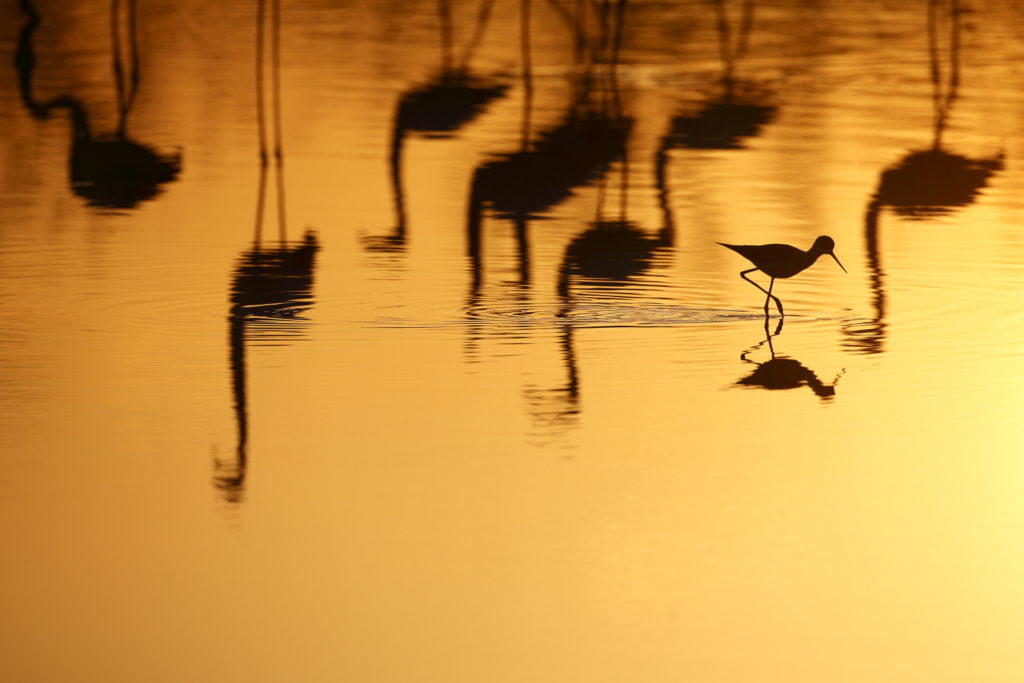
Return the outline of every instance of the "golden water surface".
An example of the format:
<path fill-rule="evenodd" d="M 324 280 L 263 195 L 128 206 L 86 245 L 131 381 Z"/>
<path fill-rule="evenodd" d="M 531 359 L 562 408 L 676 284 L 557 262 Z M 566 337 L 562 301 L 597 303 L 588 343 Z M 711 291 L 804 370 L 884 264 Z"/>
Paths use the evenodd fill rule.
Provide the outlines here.
<path fill-rule="evenodd" d="M 220 0 L 18 0 L 0 5 L 0 352 L 0 681 L 32 682 L 701 683 L 1018 683 L 1024 679 L 1024 126 L 1024 6 L 1009 0 Z M 794 278 L 774 281 L 786 318 L 737 273 L 754 265 L 715 243 L 809 245 L 829 234 L 846 274 L 827 256 Z"/>

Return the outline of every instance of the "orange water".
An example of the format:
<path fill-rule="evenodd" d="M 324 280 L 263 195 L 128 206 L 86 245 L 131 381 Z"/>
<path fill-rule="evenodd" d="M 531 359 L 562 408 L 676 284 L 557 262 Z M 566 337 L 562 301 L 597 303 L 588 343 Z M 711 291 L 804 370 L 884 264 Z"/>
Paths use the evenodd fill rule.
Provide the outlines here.
<path fill-rule="evenodd" d="M 119 115 L 109 4 L 35 0 L 35 27 L 15 5 L 0 10 L 0 65 L 31 48 L 34 62 L 0 80 L 0 544 L 0 679 L 7 681 L 598 682 L 1018 682 L 1024 675 L 1018 642 L 1024 623 L 1022 374 L 1024 370 L 1024 175 L 1024 11 L 1011 2 L 973 1 L 953 20 L 948 2 L 756 2 L 744 51 L 741 2 L 725 3 L 734 87 L 727 95 L 716 2 L 629 2 L 614 81 L 606 58 L 580 63 L 558 5 L 571 17 L 575 3 L 529 3 L 529 79 L 524 81 L 523 2 L 496 0 L 475 48 L 479 3 L 452 1 L 447 21 L 434 2 L 289 2 L 281 9 L 279 89 L 283 166 L 275 166 L 272 48 L 262 55 L 268 167 L 260 174 L 256 76 L 256 2 L 136 2 L 137 89 L 126 116 Z M 71 108 L 49 105 L 64 95 L 88 113 L 90 143 L 121 136 L 181 165 L 175 177 L 142 187 L 145 197 L 118 205 L 104 188 L 73 181 L 73 153 Z M 774 288 L 788 312 L 781 333 L 766 340 L 762 295 L 736 275 L 750 264 L 715 242 L 810 244 L 819 233 L 833 236 L 847 275 L 828 258 Z M 408 108 L 445 66 L 464 62 L 477 79 L 478 110 L 447 128 Z M 576 103 L 615 129 L 587 144 L 544 156 L 548 140 Z M 522 158 L 545 184 L 533 204 L 501 173 Z M 129 40 L 121 37 L 122 74 L 130 73 Z M 120 3 L 120 35 L 127 35 L 129 2 Z M 589 69 L 595 88 L 585 97 L 579 82 Z"/>

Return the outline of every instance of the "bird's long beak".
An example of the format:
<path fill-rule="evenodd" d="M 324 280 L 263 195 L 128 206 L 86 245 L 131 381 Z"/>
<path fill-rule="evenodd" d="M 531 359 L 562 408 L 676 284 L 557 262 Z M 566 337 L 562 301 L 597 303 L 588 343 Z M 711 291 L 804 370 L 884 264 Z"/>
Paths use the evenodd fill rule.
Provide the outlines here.
<path fill-rule="evenodd" d="M 844 272 L 845 273 L 847 272 L 845 268 L 833 252 L 829 252 L 829 254 L 837 263 Z"/>

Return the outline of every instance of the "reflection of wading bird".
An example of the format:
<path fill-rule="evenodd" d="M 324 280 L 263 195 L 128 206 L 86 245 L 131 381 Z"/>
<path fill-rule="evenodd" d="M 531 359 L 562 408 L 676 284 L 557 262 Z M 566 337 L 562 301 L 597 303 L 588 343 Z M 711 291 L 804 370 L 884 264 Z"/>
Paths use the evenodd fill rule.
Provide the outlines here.
<path fill-rule="evenodd" d="M 299 314 L 313 304 L 312 294 L 314 263 L 319 244 L 313 232 L 307 232 L 302 240 L 294 243 L 284 242 L 272 247 L 261 247 L 258 243 L 243 253 L 238 262 L 232 279 L 229 318 L 229 339 L 233 402 L 237 428 L 237 443 L 233 461 L 215 460 L 214 484 L 228 502 L 240 502 L 244 491 L 247 467 L 248 428 L 246 341 L 265 339 L 279 341 L 283 335 L 300 335 L 305 330 Z"/>
<path fill-rule="evenodd" d="M 835 386 L 843 372 L 836 376 L 831 385 L 824 384 L 812 371 L 793 358 L 782 356 L 776 356 L 769 335 L 766 339 L 740 354 L 740 358 L 744 362 L 758 366 L 752 373 L 736 382 L 736 386 L 758 387 L 770 390 L 784 390 L 808 386 L 814 394 L 825 401 L 833 399 L 836 393 Z M 746 356 L 768 342 L 771 355 L 770 360 L 761 363 L 751 360 Z"/>
<path fill-rule="evenodd" d="M 780 316 L 784 316 L 783 308 L 780 300 L 771 293 L 775 278 L 791 278 L 814 264 L 821 255 L 829 254 L 846 273 L 845 269 L 834 253 L 835 242 L 829 236 L 819 236 L 808 250 L 804 251 L 790 245 L 782 244 L 750 245 L 735 245 L 718 243 L 738 253 L 753 263 L 757 267 L 740 272 L 741 278 L 745 279 L 767 295 L 764 306 L 767 324 L 770 301 L 774 300 L 778 308 Z M 767 291 L 748 277 L 747 274 L 759 270 L 772 278 Z"/>
<path fill-rule="evenodd" d="M 928 35 L 933 89 L 934 121 L 932 145 L 929 149 L 909 153 L 900 162 L 883 171 L 874 200 L 881 205 L 891 206 L 899 215 L 920 218 L 947 213 L 951 208 L 970 204 L 985 185 L 989 177 L 1003 167 L 1003 155 L 981 159 L 972 159 L 943 149 L 942 139 L 953 105 L 957 99 L 960 80 L 960 27 L 962 10 L 958 0 L 949 0 L 950 34 L 948 80 L 943 84 L 943 68 L 938 40 L 940 0 L 928 0 Z"/>
<path fill-rule="evenodd" d="M 754 21 L 754 0 L 742 0 L 738 28 L 730 19 L 726 0 L 712 0 L 715 7 L 718 44 L 722 69 L 720 93 L 704 103 L 696 113 L 675 116 L 671 120 L 667 132 L 662 136 L 656 151 L 654 165 L 660 201 L 667 222 L 670 215 L 668 208 L 670 204 L 668 176 L 669 152 L 674 149 L 733 150 L 743 148 L 745 139 L 756 136 L 775 116 L 776 106 L 765 102 L 765 90 L 736 77 L 738 62 L 747 52 Z"/>
<path fill-rule="evenodd" d="M 233 404 L 237 428 L 237 444 L 233 461 L 215 459 L 214 484 L 228 502 L 240 502 L 244 491 L 248 464 L 247 453 L 249 430 L 247 394 L 246 342 L 264 339 L 280 343 L 282 337 L 302 335 L 306 327 L 300 314 L 313 304 L 312 289 L 316 255 L 320 246 L 315 234 L 308 230 L 301 240 L 288 242 L 284 212 L 284 184 L 282 138 L 279 99 L 279 3 L 275 0 L 271 10 L 271 77 L 274 119 L 273 135 L 278 207 L 278 242 L 270 247 L 262 245 L 262 231 L 267 185 L 267 120 L 264 109 L 263 51 L 265 15 L 264 2 L 259 4 L 257 26 L 257 102 L 261 163 L 256 206 L 254 244 L 241 255 L 232 277 L 229 317 L 229 341 Z"/>
<path fill-rule="evenodd" d="M 601 218 L 599 206 L 598 217 L 589 228 L 574 238 L 566 248 L 558 273 L 557 292 L 561 306 L 559 315 L 563 320 L 561 327 L 561 344 L 567 379 L 563 387 L 545 392 L 534 390 L 527 393 L 533 412 L 555 425 L 571 423 L 579 415 L 580 381 L 574 344 L 575 323 L 572 316 L 573 298 L 572 283 L 577 279 L 593 287 L 605 287 L 625 285 L 649 269 L 663 253 L 670 249 L 674 242 L 674 224 L 667 204 L 663 206 L 665 213 L 663 226 L 652 236 L 627 219 L 626 199 L 628 195 L 628 170 L 624 149 L 622 153 L 620 214 L 616 219 Z M 545 396 L 558 398 L 558 408 L 550 409 L 540 399 Z"/>
<path fill-rule="evenodd" d="M 574 76 L 573 101 L 560 124 L 535 136 L 531 135 L 532 82 L 529 47 L 529 0 L 522 0 L 521 29 L 524 104 L 521 147 L 519 151 L 502 155 L 479 166 L 473 174 L 467 228 L 468 249 L 473 268 L 473 290 L 481 285 L 481 236 L 485 206 L 498 217 L 512 220 L 515 226 L 521 284 L 526 286 L 530 280 L 528 222 L 570 197 L 574 188 L 598 179 L 623 152 L 632 122 L 620 113 L 615 80 L 615 73 L 626 2 L 619 0 L 613 18 L 609 1 L 599 3 L 603 19 L 595 36 L 586 36 L 584 32 L 584 8 L 577 2 L 577 59 L 583 59 L 581 45 L 589 45 L 588 67 L 601 64 L 607 68 L 599 74 L 587 67 L 581 76 Z"/>
<path fill-rule="evenodd" d="M 738 60 L 746 54 L 753 25 L 754 0 L 743 0 L 739 27 L 735 29 L 729 18 L 725 0 L 714 0 L 720 57 L 722 62 L 721 93 L 710 100 L 695 114 L 677 116 L 672 119 L 670 130 L 662 139 L 659 157 L 672 148 L 707 149 L 736 149 L 742 147 L 744 138 L 756 136 L 764 125 L 770 122 L 775 115 L 776 107 L 765 103 L 762 89 L 737 78 L 736 72 Z"/>
<path fill-rule="evenodd" d="M 548 3 L 565 18 L 573 36 L 577 70 L 571 76 L 571 100 L 560 123 L 534 135 L 532 128 L 533 87 L 530 48 L 530 0 L 521 0 L 520 41 L 522 58 L 523 107 L 520 149 L 497 156 L 477 167 L 472 178 L 467 221 L 467 242 L 472 274 L 466 311 L 477 311 L 483 284 L 482 234 L 485 213 L 513 222 L 518 250 L 519 293 L 524 295 L 530 282 L 530 268 L 528 224 L 571 196 L 576 188 L 590 184 L 604 175 L 616 160 L 623 158 L 632 122 L 620 112 L 615 73 L 627 2 L 576 2 L 569 12 L 555 1 Z M 561 358 L 568 378 L 555 389 L 529 387 L 524 391 L 530 415 L 553 433 L 572 426 L 579 416 L 580 385 L 574 342 L 575 324 L 565 316 L 560 329 Z M 593 265 L 589 238 L 582 245 L 570 246 L 559 276 L 559 285 L 564 311 L 568 308 L 568 276 Z M 630 227 L 623 219 L 620 226 L 628 233 Z M 469 343 L 477 340 L 471 333 Z"/>
<path fill-rule="evenodd" d="M 450 0 L 439 0 L 442 42 L 442 67 L 439 73 L 426 84 L 404 93 L 399 100 L 394 117 L 389 157 L 391 179 L 395 205 L 396 223 L 391 235 L 364 236 L 365 248 L 378 251 L 400 251 L 404 249 L 407 237 L 407 223 L 401 173 L 401 160 L 403 144 L 408 133 L 421 133 L 433 138 L 447 137 L 471 121 L 485 109 L 490 102 L 505 94 L 507 85 L 473 75 L 468 65 L 473 53 L 484 33 L 494 0 L 483 0 L 474 33 L 457 64 L 452 55 L 452 30 Z"/>
<path fill-rule="evenodd" d="M 62 95 L 45 104 L 35 101 L 32 91 L 32 74 L 35 64 L 32 36 L 41 20 L 30 0 L 21 0 L 21 8 L 29 19 L 20 34 L 15 64 L 19 71 L 19 82 L 22 101 L 34 118 L 46 119 L 52 109 L 63 108 L 69 111 L 72 129 L 72 140 L 69 162 L 69 179 L 72 190 L 94 206 L 121 209 L 133 208 L 140 202 L 153 198 L 160 192 L 160 185 L 175 180 L 180 170 L 180 155 L 161 155 L 148 146 L 132 140 L 127 132 L 128 120 L 139 84 L 139 66 L 135 0 L 111 0 L 111 32 L 113 44 L 113 66 L 118 98 L 118 122 L 116 132 L 109 134 L 96 134 L 91 128 L 86 109 L 80 101 L 68 95 Z"/>
<path fill-rule="evenodd" d="M 854 348 L 865 353 L 881 353 L 885 335 L 885 300 L 878 225 L 881 212 L 887 205 L 898 215 L 911 220 L 925 220 L 973 203 L 992 175 L 1003 168 L 1003 153 L 989 158 L 974 159 L 947 151 L 942 140 L 960 83 L 960 30 L 962 10 L 957 0 L 949 0 L 949 26 L 948 69 L 943 68 L 938 37 L 940 21 L 939 0 L 928 0 L 927 33 L 933 96 L 934 118 L 932 144 L 929 149 L 909 152 L 898 162 L 883 171 L 865 213 L 865 240 L 874 317 L 866 324 L 859 322 L 848 325 L 846 331 Z"/>
<path fill-rule="evenodd" d="M 670 214 L 666 213 L 663 227 L 654 235 L 648 234 L 634 222 L 627 219 L 626 198 L 628 194 L 628 167 L 623 149 L 623 161 L 621 165 L 621 191 L 620 216 L 612 219 L 602 218 L 599 213 L 597 220 L 586 230 L 574 238 L 567 247 L 559 273 L 559 294 L 568 302 L 569 277 L 580 276 L 595 285 L 614 285 L 626 283 L 629 279 L 646 271 L 660 252 L 672 247 L 674 240 L 674 226 Z"/>

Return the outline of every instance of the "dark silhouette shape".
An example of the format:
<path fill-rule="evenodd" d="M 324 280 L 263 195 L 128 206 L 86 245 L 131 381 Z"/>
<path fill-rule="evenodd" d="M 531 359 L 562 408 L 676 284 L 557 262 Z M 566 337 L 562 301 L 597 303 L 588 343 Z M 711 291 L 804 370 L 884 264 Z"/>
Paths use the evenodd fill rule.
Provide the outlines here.
<path fill-rule="evenodd" d="M 36 102 L 32 90 L 32 80 L 35 63 L 33 35 L 41 20 L 31 0 L 20 0 L 20 7 L 28 19 L 20 33 L 14 62 L 19 74 L 19 89 L 22 102 L 33 117 L 42 120 L 47 119 L 53 109 L 67 109 L 70 118 L 72 133 L 69 161 L 69 180 L 72 191 L 93 206 L 116 209 L 129 209 L 159 194 L 163 185 L 176 179 L 181 168 L 180 153 L 162 154 L 130 137 L 127 131 L 129 116 L 139 84 L 135 11 L 135 0 L 114 0 L 111 4 L 111 31 L 113 43 L 113 66 L 118 98 L 118 127 L 114 133 L 96 133 L 91 130 L 86 110 L 80 101 L 68 95 L 62 95 L 46 103 Z M 127 39 L 122 41 L 122 23 L 127 27 Z"/>
<path fill-rule="evenodd" d="M 36 11 L 32 0 L 19 0 L 19 6 L 22 12 L 27 18 L 18 35 L 17 45 L 14 57 L 14 65 L 18 74 L 19 94 L 24 106 L 34 118 L 42 120 L 49 118 L 49 110 L 44 103 L 37 102 L 34 98 L 32 82 L 36 63 L 33 40 L 33 36 L 41 21 L 40 15 Z"/>
<path fill-rule="evenodd" d="M 754 17 L 754 0 L 742 0 L 740 26 L 735 30 L 729 18 L 725 0 L 715 0 L 719 51 L 722 64 L 721 92 L 708 101 L 694 114 L 676 116 L 672 118 L 669 130 L 663 137 L 659 154 L 663 154 L 672 148 L 707 149 L 737 149 L 742 147 L 744 139 L 758 135 L 761 129 L 774 119 L 778 107 L 766 101 L 770 95 L 762 87 L 739 79 L 736 74 L 739 60 L 747 53 Z M 734 29 L 737 35 L 733 38 Z"/>
<path fill-rule="evenodd" d="M 280 113 L 279 37 L 280 9 L 278 0 L 268 9 L 262 0 L 257 7 L 257 50 L 256 75 L 260 170 L 257 188 L 254 236 L 252 245 L 242 253 L 235 265 L 230 288 L 229 329 L 229 365 L 232 383 L 232 400 L 237 428 L 236 449 L 232 460 L 215 458 L 213 484 L 227 502 L 238 503 L 243 499 L 248 468 L 249 420 L 248 407 L 246 344 L 260 341 L 280 343 L 283 337 L 301 335 L 308 326 L 301 314 L 313 305 L 313 287 L 316 256 L 321 246 L 315 232 L 307 228 L 301 240 L 289 241 L 287 237 L 285 211 L 283 132 Z M 269 246 L 261 242 L 268 187 L 268 138 L 272 138 L 277 196 L 278 241 Z M 269 130 L 265 106 L 264 43 L 269 40 L 271 49 L 270 95 L 272 100 L 273 130 Z M 272 21 L 269 39 L 265 24 L 268 12 Z"/>
<path fill-rule="evenodd" d="M 776 278 L 789 278 L 801 272 L 810 266 L 822 255 L 829 254 L 846 273 L 845 269 L 834 253 L 835 242 L 829 236 L 819 236 L 808 251 L 804 251 L 790 245 L 782 244 L 752 245 L 735 245 L 718 243 L 738 253 L 753 263 L 757 267 L 740 272 L 740 277 L 748 281 L 767 295 L 764 307 L 766 318 L 765 323 L 767 327 L 770 301 L 774 300 L 778 308 L 780 316 L 784 316 L 783 308 L 780 300 L 771 293 Z M 747 274 L 759 270 L 772 278 L 767 291 L 748 277 Z"/>
<path fill-rule="evenodd" d="M 422 133 L 441 138 L 447 137 L 482 113 L 490 102 L 502 96 L 508 89 L 509 85 L 474 75 L 465 68 L 454 71 L 444 71 L 425 85 L 402 94 L 396 109 L 395 121 L 396 139 L 409 132 Z"/>
<path fill-rule="evenodd" d="M 697 114 L 690 116 L 677 116 L 672 119 L 670 132 L 666 135 L 664 144 L 670 147 L 680 147 L 692 149 L 742 149 L 744 139 L 758 135 L 762 127 L 773 120 L 777 108 L 769 105 L 735 102 L 735 94 L 728 94 L 720 100 L 708 103 Z"/>
<path fill-rule="evenodd" d="M 899 215 L 914 218 L 922 218 L 945 214 L 955 207 L 967 206 L 973 202 L 992 174 L 1004 168 L 1002 155 L 986 159 L 973 159 L 937 148 L 909 153 L 899 162 L 882 173 L 874 200 L 880 204 L 890 206 Z"/>
<path fill-rule="evenodd" d="M 403 93 L 398 102 L 393 119 L 389 158 L 390 174 L 395 205 L 396 222 L 391 234 L 364 236 L 363 241 L 366 248 L 374 251 L 399 252 L 404 250 L 408 231 L 402 176 L 402 152 L 404 143 L 410 133 L 419 133 L 431 138 L 447 138 L 481 114 L 492 101 L 504 96 L 509 86 L 497 80 L 474 75 L 468 64 L 474 50 L 484 32 L 494 0 L 484 0 L 478 15 L 476 30 L 457 66 L 453 64 L 451 41 L 451 16 L 449 0 L 439 0 L 442 41 L 442 69 L 425 84 Z"/>
<path fill-rule="evenodd" d="M 814 372 L 804 366 L 797 360 L 784 356 L 776 356 L 771 341 L 772 334 L 765 339 L 739 355 L 743 362 L 755 365 L 755 370 L 735 383 L 736 386 L 754 387 L 772 390 L 785 390 L 808 386 L 823 402 L 833 400 L 836 392 L 835 387 L 843 372 L 838 374 L 831 384 L 824 384 Z M 747 356 L 765 344 L 769 345 L 771 356 L 769 360 L 761 363 L 751 360 Z"/>
<path fill-rule="evenodd" d="M 267 174 L 266 170 L 272 153 L 274 164 L 277 208 L 278 240 L 282 243 L 287 242 L 287 220 L 284 164 L 280 66 L 280 39 L 281 17 L 280 0 L 271 0 L 268 7 L 267 0 L 258 0 L 256 10 L 255 55 L 255 82 L 256 116 L 260 164 L 261 168 L 255 226 L 254 242 L 259 243 L 262 238 L 263 216 L 266 197 Z M 267 106 L 267 92 L 269 86 L 270 111 Z M 269 78 L 266 73 L 268 61 L 270 68 Z M 268 14 L 270 27 L 268 32 L 267 24 Z M 267 56 L 268 43 L 270 50 Z"/>
<path fill-rule="evenodd" d="M 621 285 L 648 269 L 660 253 L 672 247 L 675 239 L 674 225 L 667 199 L 663 199 L 664 222 L 661 228 L 654 234 L 649 234 L 634 222 L 627 219 L 629 165 L 624 148 L 620 170 L 620 196 L 619 215 L 614 218 L 605 218 L 599 215 L 589 228 L 575 237 L 567 246 L 559 274 L 559 294 L 568 297 L 569 277 L 574 276 L 586 279 L 589 284 L 602 285 Z"/>
<path fill-rule="evenodd" d="M 879 234 L 879 220 L 885 208 L 889 206 L 896 215 L 913 220 L 924 220 L 949 213 L 953 210 L 973 203 L 993 175 L 1003 168 L 1003 152 L 991 157 L 974 159 L 948 151 L 943 144 L 945 129 L 957 97 L 960 80 L 960 37 L 962 9 L 958 0 L 949 0 L 949 67 L 944 69 L 939 48 L 940 0 L 929 0 L 927 11 L 927 31 L 934 110 L 932 145 L 928 149 L 912 151 L 882 172 L 878 184 L 865 210 L 865 240 L 873 313 L 871 320 L 854 322 L 843 328 L 853 349 L 868 355 L 883 352 L 886 329 L 886 300 Z"/>
<path fill-rule="evenodd" d="M 866 354 L 877 354 L 883 352 L 887 325 L 886 320 L 886 296 L 884 284 L 885 275 L 880 256 L 878 223 L 882 204 L 874 198 L 869 204 L 865 216 L 865 243 L 868 271 L 868 284 L 871 292 L 872 318 L 866 321 L 854 321 L 844 325 L 843 330 L 847 338 L 847 342 L 853 351 Z"/>
<path fill-rule="evenodd" d="M 94 136 L 90 130 L 86 112 L 79 102 L 65 95 L 51 103 L 49 108 L 66 108 L 69 112 L 72 125 L 72 139 L 69 162 L 69 178 L 72 190 L 87 201 L 88 205 L 116 209 L 130 209 L 142 202 L 153 198 L 161 192 L 161 185 L 175 180 L 180 170 L 180 155 L 164 155 L 121 134 Z"/>
<path fill-rule="evenodd" d="M 938 42 L 940 0 L 928 0 L 927 30 L 933 89 L 934 119 L 932 144 L 929 149 L 911 152 L 882 173 L 875 196 L 876 202 L 893 208 L 898 215 L 919 218 L 948 213 L 951 208 L 970 205 L 993 173 L 1003 169 L 1003 153 L 990 158 L 974 159 L 947 151 L 942 141 L 946 126 L 957 97 L 960 80 L 960 37 L 962 9 L 958 0 L 949 0 L 949 66 L 947 79 L 943 83 L 943 68 Z"/>
<path fill-rule="evenodd" d="M 280 243 L 272 246 L 254 245 L 242 254 L 236 266 L 232 280 L 230 312 L 232 316 L 278 319 L 294 318 L 312 304 L 312 287 L 315 256 L 320 247 L 316 233 L 308 229 L 300 241 Z"/>
<path fill-rule="evenodd" d="M 746 54 L 754 21 L 754 0 L 742 0 L 740 25 L 735 31 L 729 19 L 724 0 L 714 0 L 716 10 L 718 41 L 722 70 L 719 93 L 706 102 L 695 114 L 682 114 L 673 117 L 656 150 L 654 164 L 660 204 L 667 223 L 670 219 L 667 175 L 670 151 L 677 148 L 690 149 L 742 149 L 746 139 L 759 135 L 763 127 L 774 119 L 778 107 L 770 103 L 770 93 L 761 86 L 736 78 L 737 66 L 741 57 Z"/>
<path fill-rule="evenodd" d="M 620 159 L 631 122 L 626 119 L 590 111 L 580 114 L 570 113 L 562 124 L 541 134 L 529 149 L 501 156 L 478 167 L 473 176 L 471 217 L 477 219 L 485 203 L 500 218 L 535 218 L 569 197 L 573 189 L 602 176 L 613 162 Z"/>
<path fill-rule="evenodd" d="M 320 247 L 316 234 L 308 230 L 301 241 L 266 247 L 256 244 L 241 255 L 235 268 L 230 291 L 229 332 L 230 366 L 233 402 L 237 428 L 237 442 L 233 461 L 215 460 L 214 484 L 227 502 L 236 503 L 242 501 L 247 477 L 249 424 L 248 416 L 246 343 L 263 338 L 279 340 L 281 336 L 300 334 L 303 330 L 301 313 L 313 304 L 312 292 L 315 257 Z"/>
<path fill-rule="evenodd" d="M 561 123 L 535 136 L 531 135 L 530 112 L 532 90 L 530 70 L 528 13 L 524 10 L 521 25 L 523 53 L 524 110 L 522 143 L 518 151 L 500 155 L 478 167 L 472 175 L 467 222 L 467 246 L 473 269 L 473 288 L 479 287 L 483 277 L 480 269 L 482 228 L 485 209 L 489 208 L 494 217 L 513 221 L 518 248 L 520 284 L 526 286 L 530 278 L 528 224 L 573 194 L 574 189 L 592 182 L 605 174 L 612 164 L 623 156 L 633 121 L 621 113 L 615 76 L 625 3 L 620 1 L 614 22 L 604 22 L 598 35 L 585 38 L 592 51 L 590 62 L 607 64 L 610 68 L 598 75 L 585 70 L 574 82 L 573 98 Z M 522 7 L 530 6 L 524 0 Z"/>
<path fill-rule="evenodd" d="M 560 336 L 566 380 L 563 386 L 543 392 L 536 390 L 527 393 L 531 414 L 552 427 L 565 427 L 574 424 L 580 413 L 580 379 L 574 344 L 575 323 L 572 316 L 574 304 L 573 282 L 582 281 L 591 286 L 620 286 L 649 269 L 660 254 L 671 248 L 674 242 L 674 225 L 667 204 L 664 225 L 652 236 L 626 218 L 629 174 L 624 152 L 624 160 L 621 166 L 621 192 L 620 215 L 612 220 L 600 217 L 567 245 L 559 270 L 556 287 L 560 305 L 559 317 L 563 319 Z"/>
<path fill-rule="evenodd" d="M 520 32 L 523 108 L 519 149 L 495 156 L 477 167 L 472 177 L 467 219 L 467 247 L 471 272 L 466 309 L 468 326 L 467 351 L 472 354 L 478 337 L 477 313 L 482 310 L 483 268 L 483 226 L 486 215 L 512 222 L 515 231 L 519 277 L 515 293 L 525 300 L 530 282 L 529 222 L 540 219 L 580 187 L 591 185 L 603 177 L 616 162 L 624 159 L 632 121 L 622 113 L 615 76 L 626 2 L 575 3 L 573 15 L 552 0 L 551 6 L 563 13 L 574 39 L 576 66 L 571 82 L 570 99 L 558 124 L 536 133 L 532 125 L 533 89 L 530 50 L 530 1 L 520 0 Z M 627 233 L 624 243 L 634 235 L 650 240 L 623 218 L 617 221 L 600 221 L 591 228 L 602 231 L 600 236 L 581 236 L 575 247 L 569 246 L 560 269 L 558 287 L 562 299 L 559 341 L 566 379 L 553 388 L 530 386 L 523 390 L 529 414 L 550 434 L 573 427 L 581 414 L 581 388 L 574 343 L 576 324 L 568 313 L 570 306 L 569 279 L 594 267 L 598 258 L 617 259 L 598 244 L 607 232 L 614 239 Z M 583 14 L 596 16 L 593 32 L 584 25 Z M 618 277 L 619 267 L 610 264 L 609 277 Z M 633 257 L 644 258 L 635 251 Z"/>
<path fill-rule="evenodd" d="M 565 381 L 560 385 L 553 388 L 528 387 L 524 392 L 528 412 L 533 420 L 540 425 L 550 434 L 566 431 L 576 426 L 582 413 L 581 398 L 581 390 L 577 356 L 575 348 L 575 326 L 570 322 L 566 322 L 561 325 L 559 333 L 559 343 L 562 362 L 565 369 Z"/>
<path fill-rule="evenodd" d="M 644 232 L 635 222 L 621 219 L 595 221 L 590 228 L 574 238 L 567 248 L 563 268 L 564 276 L 576 275 L 587 279 L 596 284 L 620 284 L 647 270 L 659 251 L 672 245 L 671 237 L 665 232 L 652 237 Z"/>

